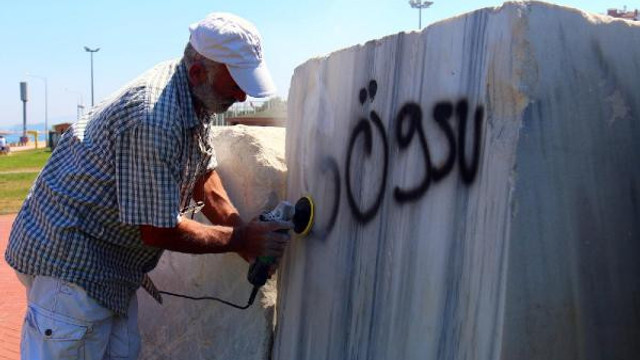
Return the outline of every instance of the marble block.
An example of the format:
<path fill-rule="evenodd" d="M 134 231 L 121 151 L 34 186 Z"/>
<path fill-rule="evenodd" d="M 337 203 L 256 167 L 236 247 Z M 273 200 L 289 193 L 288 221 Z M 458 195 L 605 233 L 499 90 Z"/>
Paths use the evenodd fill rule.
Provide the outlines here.
<path fill-rule="evenodd" d="M 512 2 L 438 22 L 420 32 L 400 33 L 307 61 L 295 70 L 290 89 L 286 146 L 288 199 L 310 194 L 315 199 L 317 216 L 312 235 L 292 242 L 282 262 L 278 282 L 277 326 L 273 359 L 640 359 L 640 90 L 640 25 L 541 2 Z"/>
<path fill-rule="evenodd" d="M 246 310 L 239 310 L 217 302 L 209 301 L 195 301 L 163 295 L 163 305 L 158 304 L 143 290 L 139 290 L 139 322 L 143 344 L 140 359 L 245 359 L 264 360 L 269 358 L 273 338 L 274 308 L 276 297 L 275 281 L 270 281 L 262 289 L 252 306 Z M 267 127 L 248 127 L 240 125 L 232 127 L 223 127 L 216 130 L 215 139 L 215 148 L 219 166 L 217 170 L 231 199 L 244 219 L 248 221 L 258 215 L 264 210 L 273 208 L 283 197 L 285 189 L 286 169 L 284 157 L 285 128 Z M 247 280 L 248 264 L 236 254 L 191 255 L 165 251 L 156 269 L 149 274 L 159 289 L 194 296 L 215 296 L 242 306 L 247 303 L 252 287 Z M 198 216 L 198 221 L 207 222 L 204 217 Z"/>

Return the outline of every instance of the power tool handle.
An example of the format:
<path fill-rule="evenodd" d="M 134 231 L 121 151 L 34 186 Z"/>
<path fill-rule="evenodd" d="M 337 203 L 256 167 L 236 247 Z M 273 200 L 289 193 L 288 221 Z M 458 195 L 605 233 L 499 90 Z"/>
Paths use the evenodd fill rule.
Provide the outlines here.
<path fill-rule="evenodd" d="M 269 271 L 272 265 L 275 264 L 275 258 L 270 256 L 259 256 L 251 265 L 247 277 L 248 281 L 255 287 L 260 287 L 265 284 L 269 277 Z M 283 214 L 282 211 L 276 211 L 280 207 L 280 203 L 278 207 L 270 212 L 259 215 L 259 220 L 266 222 L 276 220 L 281 218 Z M 289 229 L 280 229 L 275 231 L 282 234 L 287 234 Z"/>
<path fill-rule="evenodd" d="M 247 277 L 248 281 L 253 285 L 259 287 L 265 284 L 269 277 L 269 272 L 271 265 L 275 263 L 275 258 L 268 256 L 261 256 L 256 259 L 251 265 Z"/>

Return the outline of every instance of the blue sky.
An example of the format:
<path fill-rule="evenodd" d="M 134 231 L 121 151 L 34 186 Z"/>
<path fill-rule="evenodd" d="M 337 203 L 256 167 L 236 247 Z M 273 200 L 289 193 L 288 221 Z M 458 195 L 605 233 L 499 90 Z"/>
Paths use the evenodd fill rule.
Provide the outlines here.
<path fill-rule="evenodd" d="M 27 76 L 28 73 L 46 78 L 48 85 L 48 112 L 49 124 L 76 120 L 76 104 L 81 101 L 88 106 L 91 102 L 90 77 L 90 55 L 83 50 L 84 46 L 101 49 L 94 57 L 95 103 L 161 61 L 180 57 L 188 36 L 188 25 L 215 11 L 231 12 L 246 18 L 256 24 L 264 39 L 265 56 L 281 97 L 286 97 L 294 68 L 310 58 L 387 35 L 418 29 L 418 11 L 411 8 L 406 0 L 375 0 L 275 1 L 253 0 L 238 1 L 164 0 L 58 0 L 3 1 L 0 13 L 0 129 L 22 123 L 22 103 L 19 97 L 19 81 L 29 82 L 28 123 L 44 122 L 44 81 L 40 78 Z M 432 7 L 422 12 L 422 26 L 479 8 L 503 4 L 499 0 L 435 1 Z M 640 8 L 637 2 L 563 0 L 553 2 L 596 13 L 605 13 L 607 8 Z"/>

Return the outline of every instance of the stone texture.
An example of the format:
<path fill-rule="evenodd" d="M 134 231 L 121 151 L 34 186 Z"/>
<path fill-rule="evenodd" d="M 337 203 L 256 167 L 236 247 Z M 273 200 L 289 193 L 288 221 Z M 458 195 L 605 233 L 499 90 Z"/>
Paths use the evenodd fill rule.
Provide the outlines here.
<path fill-rule="evenodd" d="M 138 294 L 140 309 L 140 327 L 143 343 L 140 359 L 268 359 L 271 348 L 274 321 L 275 285 L 272 280 L 264 287 L 252 307 L 241 311 L 213 301 L 195 301 L 163 295 L 164 302 L 161 306 L 142 290 Z M 284 195 L 286 172 L 284 161 L 284 128 L 264 127 L 238 126 L 216 129 L 215 148 L 219 163 L 218 171 L 232 200 L 246 221 L 258 215 L 265 209 L 272 209 Z M 191 255 L 165 251 L 157 267 L 150 275 L 159 289 L 195 296 L 214 296 L 241 305 L 246 305 L 252 288 L 247 279 L 248 264 L 235 254 L 217 255 Z M 206 222 L 206 218 L 198 217 L 199 221 Z"/>
<path fill-rule="evenodd" d="M 638 201 L 640 190 L 640 95 L 637 90 L 640 73 L 640 25 L 539 2 L 513 2 L 439 22 L 421 32 L 401 33 L 311 60 L 296 68 L 290 89 L 286 153 L 288 173 L 287 199 L 311 193 L 317 204 L 317 221 L 311 236 L 292 242 L 280 268 L 278 322 L 273 357 L 281 359 L 640 359 L 640 212 Z"/>

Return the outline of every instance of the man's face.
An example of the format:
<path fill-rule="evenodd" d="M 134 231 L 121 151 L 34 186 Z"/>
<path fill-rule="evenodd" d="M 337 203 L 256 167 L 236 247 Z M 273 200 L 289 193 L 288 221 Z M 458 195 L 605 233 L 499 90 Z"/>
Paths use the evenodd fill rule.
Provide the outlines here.
<path fill-rule="evenodd" d="M 236 102 L 242 102 L 246 100 L 246 95 L 232 78 L 226 66 L 222 64 L 215 67 L 211 67 L 207 68 L 207 80 L 201 84 L 193 87 L 194 96 L 201 102 L 206 112 L 211 113 L 223 113 Z"/>

